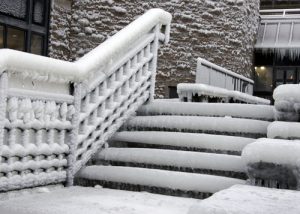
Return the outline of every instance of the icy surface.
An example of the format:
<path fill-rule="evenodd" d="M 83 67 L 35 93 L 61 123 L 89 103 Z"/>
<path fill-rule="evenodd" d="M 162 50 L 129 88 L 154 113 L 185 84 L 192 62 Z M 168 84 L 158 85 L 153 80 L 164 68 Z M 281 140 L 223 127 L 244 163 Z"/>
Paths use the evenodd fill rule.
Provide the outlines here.
<path fill-rule="evenodd" d="M 235 133 L 244 133 L 267 134 L 267 128 L 270 123 L 266 121 L 253 120 L 227 117 L 211 117 L 189 116 L 137 116 L 127 121 L 126 126 L 129 127 L 141 127 L 145 128 L 147 127 L 151 128 L 151 127 L 164 129 L 165 128 L 183 130 L 199 130 L 216 132 Z"/>
<path fill-rule="evenodd" d="M 276 122 L 272 122 L 268 127 L 267 137 L 270 138 L 274 138 L 293 139 L 300 139 L 300 123 L 296 122 L 288 122 L 274 121 Z"/>
<path fill-rule="evenodd" d="M 169 166 L 181 167 L 185 167 L 199 169 L 206 169 L 226 171 L 243 172 L 245 171 L 245 167 L 241 160 L 240 156 L 222 154 L 206 153 L 200 152 L 182 151 L 174 150 L 158 149 L 136 148 L 108 148 L 103 150 L 95 156 L 97 159 L 106 160 L 126 162 L 135 163 L 140 163 L 160 165 Z"/>
<path fill-rule="evenodd" d="M 255 214 L 300 214 L 300 207 L 299 203 L 300 197 L 300 191 L 282 190 L 259 187 L 244 185 L 235 185 L 235 186 L 217 193 L 208 199 L 202 201 L 198 204 L 194 206 L 189 210 L 188 214 Z"/>
<path fill-rule="evenodd" d="M 198 133 L 192 133 L 170 132 L 146 131 L 121 131 L 123 132 L 118 132 L 113 136 L 112 140 L 116 141 L 133 142 L 137 143 L 146 144 L 164 145 L 181 147 L 200 148 L 216 150 L 241 151 L 246 145 L 255 141 L 255 139 L 251 138 L 238 137 L 234 136 L 218 135 L 214 135 Z"/>
<path fill-rule="evenodd" d="M 162 170 L 131 167 L 107 166 L 88 166 L 83 169 L 78 173 L 78 177 L 87 179 L 96 180 L 100 180 L 142 185 L 149 186 L 167 188 L 177 190 L 213 193 L 218 191 L 229 187 L 235 184 L 243 184 L 246 182 L 243 180 L 219 176 L 208 175 Z"/>
<path fill-rule="evenodd" d="M 228 116 L 242 118 L 262 119 L 269 120 L 274 120 L 274 107 L 266 105 L 241 104 L 219 103 L 189 103 L 177 102 L 165 100 L 163 101 L 159 100 L 155 100 L 155 101 L 141 107 L 137 112 L 141 114 L 152 115 L 156 114 L 161 115 L 186 115 L 209 116 Z"/>
<path fill-rule="evenodd" d="M 283 165 L 300 166 L 300 140 L 288 140 L 272 139 L 268 139 L 262 138 L 253 143 L 248 145 L 243 149 L 242 156 L 243 161 L 248 164 L 251 163 L 265 162 Z"/>
<path fill-rule="evenodd" d="M 6 201 L 0 202 L 0 214 L 59 214 L 63 213 L 67 214 L 142 214 L 180 214 L 187 213 L 189 207 L 198 202 L 200 200 L 172 197 L 153 194 L 142 192 L 143 193 L 116 190 L 104 189 L 100 187 L 93 188 L 81 187 L 72 187 L 51 191 L 48 193 L 37 193 L 29 195 L 25 195 Z"/>

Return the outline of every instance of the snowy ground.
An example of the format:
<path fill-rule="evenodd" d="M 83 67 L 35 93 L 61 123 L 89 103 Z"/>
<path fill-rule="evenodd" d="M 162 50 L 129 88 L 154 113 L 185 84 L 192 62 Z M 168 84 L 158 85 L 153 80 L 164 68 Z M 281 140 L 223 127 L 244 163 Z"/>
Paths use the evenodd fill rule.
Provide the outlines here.
<path fill-rule="evenodd" d="M 230 188 L 219 192 L 215 194 L 211 197 L 192 207 L 188 214 L 299 214 L 300 212 L 300 191 L 284 190 L 272 189 L 268 188 L 251 186 L 243 185 L 236 185 Z"/>
<path fill-rule="evenodd" d="M 48 192 L 47 189 L 40 192 L 44 193 L 24 194 L 23 196 L 17 197 L 4 201 L 0 201 L 0 213 L 5 214 L 81 214 L 85 213 L 90 214 L 142 214 L 182 214 L 187 213 L 189 208 L 193 205 L 200 202 L 200 200 L 159 195 L 142 192 L 135 192 L 115 190 L 101 188 L 75 187 L 64 188 L 53 190 Z"/>

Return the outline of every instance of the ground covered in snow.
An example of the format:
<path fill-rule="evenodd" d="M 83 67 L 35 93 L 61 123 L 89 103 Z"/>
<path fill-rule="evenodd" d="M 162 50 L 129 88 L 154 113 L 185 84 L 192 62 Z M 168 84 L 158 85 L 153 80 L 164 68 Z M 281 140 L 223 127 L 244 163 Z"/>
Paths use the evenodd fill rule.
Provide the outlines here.
<path fill-rule="evenodd" d="M 284 190 L 272 189 L 268 188 L 251 186 L 241 185 L 236 185 L 228 189 L 218 192 L 208 199 L 204 200 L 200 203 L 196 205 L 191 208 L 188 214 L 242 214 L 240 213 L 247 214 L 300 214 L 300 206 L 299 202 L 300 198 L 300 191 Z"/>
<path fill-rule="evenodd" d="M 127 214 L 178 214 L 187 213 L 189 208 L 200 200 L 192 199 L 182 198 L 152 194 L 144 192 L 135 192 L 115 190 L 101 188 L 75 187 L 64 188 L 47 191 L 45 189 L 39 193 L 26 194 L 9 200 L 0 201 L 0 214 L 59 214 L 81 214 L 85 213 L 90 214 L 120 214 L 118 213 Z"/>

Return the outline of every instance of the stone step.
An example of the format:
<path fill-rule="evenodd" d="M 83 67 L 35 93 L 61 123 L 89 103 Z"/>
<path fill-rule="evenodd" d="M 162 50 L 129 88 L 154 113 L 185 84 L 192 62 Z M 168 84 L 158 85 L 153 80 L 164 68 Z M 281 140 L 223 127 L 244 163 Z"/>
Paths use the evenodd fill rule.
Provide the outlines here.
<path fill-rule="evenodd" d="M 96 160 L 115 161 L 121 162 L 138 163 L 152 164 L 156 165 L 169 166 L 190 168 L 201 169 L 207 169 L 225 171 L 241 172 L 245 172 L 245 167 L 242 161 L 240 156 L 222 154 L 218 154 L 197 152 L 186 151 L 166 150 L 157 149 L 137 148 L 105 148 L 95 156 Z"/>
<path fill-rule="evenodd" d="M 238 137 L 235 136 L 217 135 L 198 133 L 167 132 L 157 131 L 122 131 L 117 133 L 111 138 L 112 144 L 116 144 L 126 142 L 122 144 L 126 146 L 143 147 L 147 147 L 165 149 L 171 149 L 193 151 L 197 151 L 219 153 L 226 153 L 239 155 L 244 147 L 249 144 L 254 142 L 256 139 L 252 138 Z"/>
<path fill-rule="evenodd" d="M 221 117 L 230 116 L 236 118 L 258 119 L 260 120 L 273 121 L 275 117 L 274 112 L 274 106 L 266 105 L 244 104 L 220 103 L 195 103 L 177 102 L 165 100 L 164 101 L 156 100 L 152 102 L 139 108 L 138 115 L 144 116 L 147 115 L 175 115 L 198 116 L 202 116 Z"/>
<path fill-rule="evenodd" d="M 267 132 L 267 128 L 270 123 L 271 122 L 250 119 L 246 119 L 226 117 L 214 117 L 192 116 L 137 116 L 129 119 L 123 127 L 123 130 L 138 131 L 165 131 L 186 132 L 216 134 L 257 138 L 266 137 Z"/>
<path fill-rule="evenodd" d="M 219 176 L 207 175 L 191 173 L 168 171 L 164 170 L 150 169 L 131 167 L 109 166 L 89 166 L 82 169 L 77 175 L 77 183 L 83 185 L 94 185 L 98 184 L 113 188 L 142 191 L 146 190 L 151 192 L 162 193 L 173 195 L 172 192 L 180 192 L 181 195 L 188 192 L 195 193 L 193 194 L 199 193 L 196 197 L 208 197 L 213 193 L 230 187 L 236 184 L 245 184 L 245 180 L 238 179 Z"/>

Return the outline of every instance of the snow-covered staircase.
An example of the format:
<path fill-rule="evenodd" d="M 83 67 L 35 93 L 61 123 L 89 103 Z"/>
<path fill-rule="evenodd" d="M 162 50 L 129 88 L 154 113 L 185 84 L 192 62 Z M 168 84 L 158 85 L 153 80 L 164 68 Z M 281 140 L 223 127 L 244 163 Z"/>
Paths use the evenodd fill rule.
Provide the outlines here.
<path fill-rule="evenodd" d="M 116 34 L 75 62 L 67 62 L 13 50 L 5 49 L 0 49 L 0 192 L 46 185 L 61 183 L 72 185 L 74 176 L 98 150 L 143 103 L 153 99 L 158 50 L 161 43 L 168 43 L 170 30 L 171 15 L 160 9 L 152 9 L 143 15 Z"/>
<path fill-rule="evenodd" d="M 235 184 L 244 184 L 246 179 L 245 168 L 240 156 L 242 149 L 248 144 L 254 142 L 256 138 L 266 137 L 268 124 L 274 120 L 273 106 L 261 105 L 237 104 L 205 103 L 186 103 L 157 100 L 138 109 L 137 116 L 130 118 L 119 132 L 115 134 L 109 143 L 95 157 L 91 165 L 80 171 L 77 180 L 80 185 L 100 185 L 113 188 L 146 191 L 171 195 L 177 195 L 190 197 L 205 198 L 218 191 L 229 187 Z"/>

